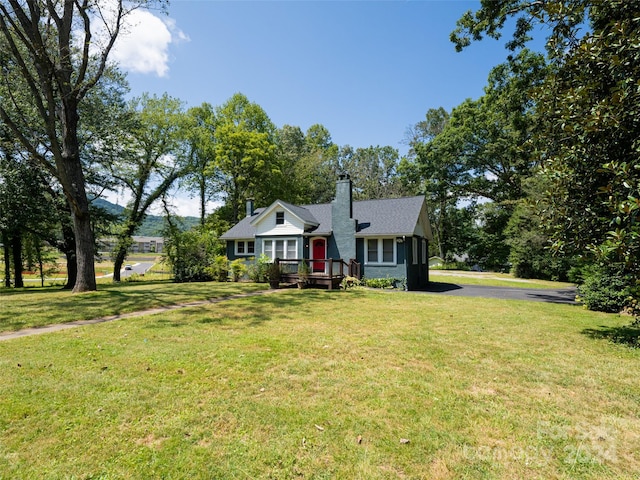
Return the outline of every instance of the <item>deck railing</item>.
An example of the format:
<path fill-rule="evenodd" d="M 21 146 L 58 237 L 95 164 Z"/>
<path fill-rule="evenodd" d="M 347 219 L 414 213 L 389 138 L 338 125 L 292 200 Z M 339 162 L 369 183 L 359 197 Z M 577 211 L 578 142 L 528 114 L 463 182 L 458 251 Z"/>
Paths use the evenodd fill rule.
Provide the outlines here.
<path fill-rule="evenodd" d="M 286 282 L 294 283 L 300 280 L 300 272 L 302 263 L 306 263 L 307 269 L 306 280 L 309 285 L 327 285 L 329 289 L 336 288 L 345 276 L 352 276 L 360 278 L 360 264 L 353 260 L 348 263 L 341 259 L 276 259 L 275 262 L 279 265 L 281 272 L 281 281 Z"/>

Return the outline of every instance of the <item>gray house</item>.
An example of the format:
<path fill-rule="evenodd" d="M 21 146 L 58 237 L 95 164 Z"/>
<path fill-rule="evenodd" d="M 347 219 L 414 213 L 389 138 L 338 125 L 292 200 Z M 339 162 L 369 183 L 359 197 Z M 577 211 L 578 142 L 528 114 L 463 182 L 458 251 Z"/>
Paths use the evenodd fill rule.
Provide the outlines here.
<path fill-rule="evenodd" d="M 347 274 L 369 278 L 394 278 L 404 281 L 408 290 L 414 290 L 426 287 L 428 280 L 428 243 L 432 238 L 424 196 L 388 199 L 357 201 L 352 201 L 352 184 L 348 175 L 341 175 L 337 182 L 335 199 L 331 203 L 300 206 L 278 200 L 266 208 L 255 209 L 252 201 L 247 202 L 247 216 L 220 237 L 227 242 L 227 257 L 232 260 L 236 258 L 266 256 L 281 263 L 285 272 L 287 265 L 293 266 L 304 260 L 310 266 L 311 276 L 319 279 L 324 276 L 339 280 Z M 334 282 L 328 282 L 329 288 L 335 286 Z"/>

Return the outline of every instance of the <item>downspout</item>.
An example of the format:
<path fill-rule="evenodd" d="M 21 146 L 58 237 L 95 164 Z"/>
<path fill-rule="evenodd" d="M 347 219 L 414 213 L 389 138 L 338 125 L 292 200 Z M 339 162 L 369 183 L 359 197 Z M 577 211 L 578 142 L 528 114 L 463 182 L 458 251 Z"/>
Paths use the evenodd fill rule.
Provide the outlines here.
<path fill-rule="evenodd" d="M 406 280 L 404 283 L 404 290 L 408 292 L 409 272 L 409 266 L 408 257 L 407 246 L 406 237 L 404 234 L 403 236 L 404 253 L 405 263 L 405 276 Z"/>

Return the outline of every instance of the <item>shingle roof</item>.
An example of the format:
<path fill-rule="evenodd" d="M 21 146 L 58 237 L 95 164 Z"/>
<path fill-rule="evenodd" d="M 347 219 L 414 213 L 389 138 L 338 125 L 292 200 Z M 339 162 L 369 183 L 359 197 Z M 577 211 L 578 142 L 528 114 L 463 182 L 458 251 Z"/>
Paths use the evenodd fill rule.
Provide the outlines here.
<path fill-rule="evenodd" d="M 418 222 L 425 199 L 423 196 L 390 199 L 370 200 L 353 202 L 353 216 L 358 222 L 357 236 L 412 235 Z M 279 202 L 308 224 L 317 224 L 317 227 L 308 232 L 314 235 L 330 235 L 332 231 L 332 224 L 331 217 L 332 207 L 330 203 L 312 205 L 298 206 L 283 202 Z M 265 209 L 255 209 L 254 215 L 243 219 L 219 238 L 226 240 L 254 238 L 256 228 L 251 224 Z"/>
<path fill-rule="evenodd" d="M 307 207 L 294 205 L 283 201 L 278 200 L 271 205 L 279 204 L 290 211 L 299 218 L 306 224 L 315 225 L 319 224 L 318 220 L 317 220 Z"/>
<path fill-rule="evenodd" d="M 359 201 L 353 203 L 353 216 L 358 222 L 357 236 L 413 235 L 418 222 L 424 200 L 423 196 L 386 199 Z"/>

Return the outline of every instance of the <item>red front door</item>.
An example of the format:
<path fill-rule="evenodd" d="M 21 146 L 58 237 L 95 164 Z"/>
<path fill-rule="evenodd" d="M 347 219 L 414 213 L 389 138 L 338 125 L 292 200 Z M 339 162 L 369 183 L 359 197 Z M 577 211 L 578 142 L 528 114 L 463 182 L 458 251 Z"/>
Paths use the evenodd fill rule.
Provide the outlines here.
<path fill-rule="evenodd" d="M 314 239 L 312 245 L 312 259 L 325 259 L 326 253 L 326 239 Z M 313 262 L 312 268 L 313 272 L 325 272 L 325 262 Z"/>

